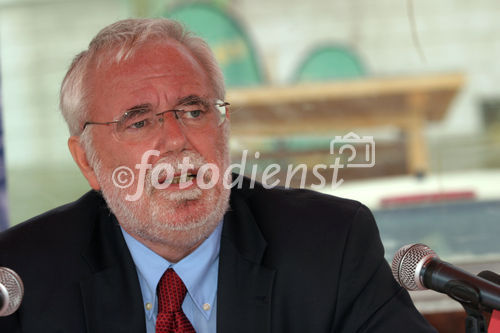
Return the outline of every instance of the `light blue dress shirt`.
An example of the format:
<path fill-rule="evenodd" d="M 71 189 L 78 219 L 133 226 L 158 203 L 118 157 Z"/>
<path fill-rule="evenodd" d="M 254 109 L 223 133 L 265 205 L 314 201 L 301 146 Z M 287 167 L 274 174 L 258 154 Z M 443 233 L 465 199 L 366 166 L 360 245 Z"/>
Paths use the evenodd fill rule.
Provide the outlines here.
<path fill-rule="evenodd" d="M 124 237 L 137 269 L 144 305 L 147 333 L 155 333 L 155 326 L 158 309 L 156 290 L 158 283 L 165 271 L 169 268 L 173 268 L 185 284 L 187 289 L 186 297 L 182 305 L 182 309 L 193 326 L 197 333 L 216 333 L 216 299 L 220 242 L 222 227 L 222 221 L 214 231 L 197 249 L 177 263 L 171 263 L 142 244 L 122 229 Z"/>

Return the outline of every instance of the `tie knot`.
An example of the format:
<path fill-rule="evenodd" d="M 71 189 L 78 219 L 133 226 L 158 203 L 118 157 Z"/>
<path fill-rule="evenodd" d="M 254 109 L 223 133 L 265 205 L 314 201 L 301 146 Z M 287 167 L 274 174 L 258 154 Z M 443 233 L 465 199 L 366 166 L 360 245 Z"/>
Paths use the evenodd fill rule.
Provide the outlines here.
<path fill-rule="evenodd" d="M 158 312 L 177 312 L 182 311 L 181 308 L 183 302 L 186 295 L 187 290 L 182 280 L 175 272 L 172 268 L 168 268 L 160 280 L 157 288 L 158 302 Z"/>

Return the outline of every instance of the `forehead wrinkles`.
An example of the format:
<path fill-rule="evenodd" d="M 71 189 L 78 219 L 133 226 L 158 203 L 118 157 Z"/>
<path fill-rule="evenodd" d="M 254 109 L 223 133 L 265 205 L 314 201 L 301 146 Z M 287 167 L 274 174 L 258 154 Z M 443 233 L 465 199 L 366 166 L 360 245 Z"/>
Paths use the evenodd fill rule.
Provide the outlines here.
<path fill-rule="evenodd" d="M 194 94 L 211 95 L 215 93 L 205 70 L 184 46 L 176 42 L 163 42 L 161 43 L 149 43 L 145 44 L 127 59 L 117 62 L 114 58 L 117 48 L 105 51 L 99 55 L 99 59 L 108 59 L 98 63 L 94 61 L 89 64 L 90 68 L 86 82 L 89 89 L 89 102 L 91 109 L 99 108 L 99 104 L 116 94 L 120 94 L 120 90 L 124 88 L 129 94 L 145 97 L 151 100 L 136 101 L 140 103 L 146 102 L 157 104 L 165 98 L 167 103 L 174 103 L 174 100 L 168 100 L 169 91 L 160 91 L 157 86 L 163 85 L 161 79 L 182 83 L 180 94 L 185 95 Z M 139 86 L 137 90 L 133 89 L 138 82 L 145 88 L 152 88 L 149 92 L 141 91 Z M 148 79 L 152 82 L 145 83 Z M 187 91 L 181 91 L 183 87 Z M 130 107 L 134 105 L 126 105 Z"/>
<path fill-rule="evenodd" d="M 95 70 L 90 71 L 92 77 L 110 75 L 109 79 L 116 81 L 126 78 L 137 80 L 174 77 L 185 77 L 191 75 L 198 77 L 199 81 L 203 76 L 208 84 L 208 75 L 200 64 L 185 47 L 180 44 L 172 43 L 151 44 L 147 44 L 128 59 L 117 62 L 109 60 L 99 66 L 95 64 L 90 66 Z M 112 52 L 108 52 L 101 57 L 107 57 L 112 58 Z"/>

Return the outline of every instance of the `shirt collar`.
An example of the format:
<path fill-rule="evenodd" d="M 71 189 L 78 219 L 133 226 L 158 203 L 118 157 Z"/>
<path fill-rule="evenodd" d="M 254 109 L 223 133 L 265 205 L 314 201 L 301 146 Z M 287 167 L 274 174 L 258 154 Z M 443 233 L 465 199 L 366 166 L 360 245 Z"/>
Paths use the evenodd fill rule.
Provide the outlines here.
<path fill-rule="evenodd" d="M 165 271 L 169 268 L 173 268 L 185 284 L 188 292 L 196 306 L 207 319 L 209 318 L 216 298 L 218 275 L 218 264 L 222 226 L 222 220 L 209 237 L 197 248 L 191 253 L 180 261 L 176 263 L 172 263 L 160 256 L 130 235 L 122 228 L 121 229 L 128 247 L 137 269 L 140 279 L 142 278 L 145 283 L 142 289 L 144 299 L 149 299 L 155 309 L 157 308 L 156 302 L 156 290 L 158 283 Z M 210 304 L 210 311 L 203 308 L 206 303 Z"/>

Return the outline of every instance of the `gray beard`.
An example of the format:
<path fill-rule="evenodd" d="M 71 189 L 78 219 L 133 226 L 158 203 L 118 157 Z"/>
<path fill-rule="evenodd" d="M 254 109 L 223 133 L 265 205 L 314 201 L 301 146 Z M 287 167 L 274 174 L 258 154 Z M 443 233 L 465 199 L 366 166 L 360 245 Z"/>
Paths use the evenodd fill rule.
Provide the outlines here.
<path fill-rule="evenodd" d="M 154 243 L 163 244 L 174 247 L 189 248 L 193 247 L 203 239 L 208 237 L 222 220 L 225 213 L 229 207 L 230 190 L 222 186 L 222 180 L 213 188 L 206 190 L 202 190 L 197 187 L 177 192 L 163 192 L 152 187 L 150 177 L 146 177 L 146 187 L 141 198 L 136 201 L 126 201 L 124 190 L 117 187 L 112 183 L 110 170 L 103 170 L 100 161 L 96 161 L 94 169 L 100 185 L 102 194 L 110 209 L 115 215 L 120 224 L 129 234 Z M 186 215 L 181 222 L 176 215 L 175 210 L 185 208 L 200 199 L 205 213 L 200 213 L 198 208 L 193 214 Z M 195 164 L 203 163 L 198 160 Z M 230 173 L 228 179 L 230 184 Z M 153 194 L 156 198 L 152 199 Z"/>

